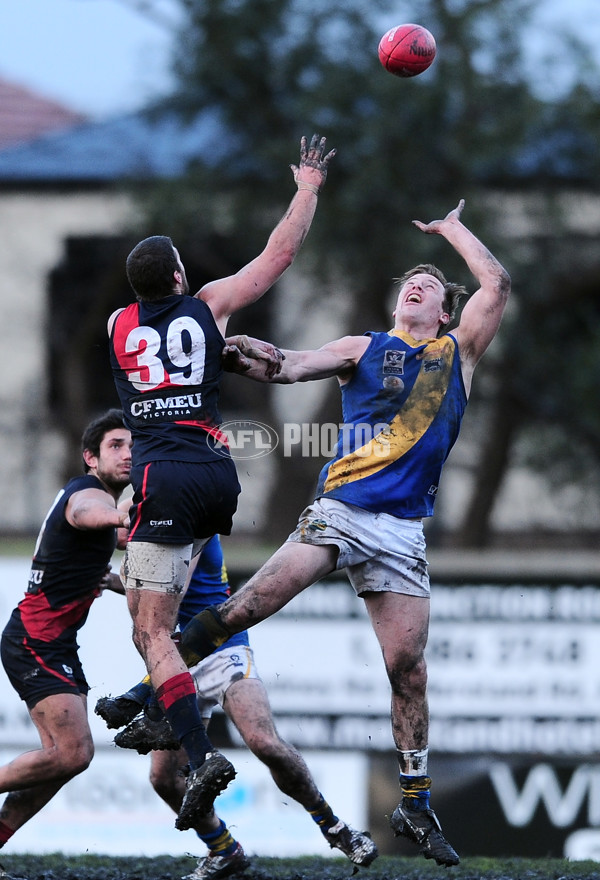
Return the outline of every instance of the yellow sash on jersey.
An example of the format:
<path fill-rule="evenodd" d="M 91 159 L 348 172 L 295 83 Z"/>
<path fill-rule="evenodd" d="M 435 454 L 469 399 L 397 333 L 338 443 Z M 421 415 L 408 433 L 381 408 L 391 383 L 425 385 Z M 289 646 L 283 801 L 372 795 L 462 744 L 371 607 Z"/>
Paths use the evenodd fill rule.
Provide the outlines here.
<path fill-rule="evenodd" d="M 325 493 L 375 473 L 397 460 L 416 444 L 425 433 L 438 413 L 448 388 L 455 347 L 454 341 L 449 335 L 438 339 L 432 340 L 420 354 L 424 362 L 411 391 L 400 411 L 394 418 L 386 431 L 382 431 L 362 446 L 330 465 L 324 488 Z M 442 361 L 438 370 L 424 370 L 423 366 L 433 358 L 438 358 Z"/>

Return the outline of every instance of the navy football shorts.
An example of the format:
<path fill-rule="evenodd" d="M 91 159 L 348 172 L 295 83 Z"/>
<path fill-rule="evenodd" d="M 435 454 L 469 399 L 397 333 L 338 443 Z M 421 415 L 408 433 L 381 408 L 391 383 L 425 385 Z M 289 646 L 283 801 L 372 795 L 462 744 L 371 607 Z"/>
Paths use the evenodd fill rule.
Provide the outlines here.
<path fill-rule="evenodd" d="M 28 709 L 32 709 L 38 702 L 48 696 L 66 693 L 87 695 L 89 690 L 79 658 L 75 640 L 69 645 L 57 641 L 46 643 L 25 639 L 19 632 L 10 632 L 5 628 L 0 644 L 1 661 L 9 680 L 21 699 L 25 701 Z"/>
<path fill-rule="evenodd" d="M 216 534 L 230 535 L 240 489 L 234 462 L 227 457 L 219 460 L 201 463 L 161 460 L 132 468 L 131 479 L 134 493 L 130 510 L 130 541 L 156 543 L 188 544 L 199 538 L 206 538 Z"/>

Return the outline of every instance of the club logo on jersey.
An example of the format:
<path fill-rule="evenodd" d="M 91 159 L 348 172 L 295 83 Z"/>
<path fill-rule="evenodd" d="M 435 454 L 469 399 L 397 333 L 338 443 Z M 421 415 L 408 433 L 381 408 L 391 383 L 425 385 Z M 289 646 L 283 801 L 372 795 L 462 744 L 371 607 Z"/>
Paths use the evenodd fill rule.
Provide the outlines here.
<path fill-rule="evenodd" d="M 394 375 L 399 376 L 404 374 L 405 352 L 394 349 L 389 349 L 384 352 L 383 367 L 383 372 L 384 376 Z"/>
<path fill-rule="evenodd" d="M 444 358 L 440 357 L 425 360 L 423 366 L 423 371 L 426 373 L 432 372 L 439 371 L 443 369 L 443 359 Z"/>
<path fill-rule="evenodd" d="M 404 374 L 405 352 L 394 349 L 389 349 L 384 352 L 383 367 L 382 366 L 383 375 L 382 385 L 386 392 L 393 395 L 400 393 L 404 390 L 404 382 L 400 377 Z"/>
<path fill-rule="evenodd" d="M 129 407 L 132 423 L 140 425 L 150 422 L 154 423 L 179 420 L 190 420 L 199 421 L 202 409 L 202 396 L 200 391 L 189 392 L 182 394 L 173 394 L 173 389 L 171 388 L 160 393 L 138 395 L 130 400 Z"/>

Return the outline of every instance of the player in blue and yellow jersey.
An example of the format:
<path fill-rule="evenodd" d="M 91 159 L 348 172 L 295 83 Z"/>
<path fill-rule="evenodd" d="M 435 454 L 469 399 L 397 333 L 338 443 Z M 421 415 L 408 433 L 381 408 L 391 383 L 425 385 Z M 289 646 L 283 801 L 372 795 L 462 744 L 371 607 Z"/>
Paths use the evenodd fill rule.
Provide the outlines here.
<path fill-rule="evenodd" d="M 236 775 L 231 763 L 213 749 L 199 716 L 193 681 L 171 638 L 190 561 L 210 536 L 230 532 L 240 490 L 236 470 L 219 427 L 218 395 L 222 368 L 221 359 L 227 323 L 232 314 L 258 300 L 290 266 L 309 230 L 333 151 L 325 153 L 325 139 L 314 135 L 309 145 L 302 137 L 299 166 L 291 166 L 298 190 L 260 255 L 233 275 L 211 281 L 191 297 L 183 263 L 170 237 L 154 235 L 138 243 L 127 258 L 126 272 L 137 301 L 114 313 L 108 321 L 111 367 L 125 418 L 134 440 L 131 479 L 134 492 L 130 515 L 131 523 L 123 569 L 128 606 L 133 622 L 133 641 L 144 660 L 158 700 L 175 733 L 188 754 L 191 770 L 176 827 L 182 830 L 211 808 L 215 797 Z"/>
<path fill-rule="evenodd" d="M 336 815 L 319 790 L 305 761 L 295 748 L 281 738 L 276 729 L 266 689 L 257 671 L 246 630 L 232 636 L 211 655 L 190 670 L 195 683 L 202 722 L 208 726 L 215 705 L 220 705 L 237 728 L 247 746 L 269 769 L 275 783 L 282 792 L 302 805 L 316 823 L 328 844 L 344 853 L 354 865 L 367 866 L 377 857 L 377 848 L 368 834 L 353 829 Z M 142 754 L 151 751 L 151 781 L 156 791 L 177 814 L 185 791 L 183 768 L 187 763 L 187 756 L 163 720 L 156 720 L 148 676 L 144 680 L 120 696 L 99 698 L 95 710 L 111 727 L 119 727 L 133 719 L 115 738 L 116 745 L 135 749 Z M 202 858 L 187 880 L 208 880 L 239 873 L 251 865 L 241 845 L 214 810 L 194 822 L 193 829 L 208 848 L 208 855 Z M 191 618 L 205 608 L 224 601 L 229 597 L 230 589 L 219 536 L 214 536 L 202 549 L 179 610 L 179 625 L 184 627 Z M 157 741 L 162 750 L 156 750 Z"/>
<path fill-rule="evenodd" d="M 231 635 L 269 617 L 307 586 L 336 569 L 345 569 L 357 594 L 363 599 L 381 647 L 392 692 L 392 730 L 398 756 L 402 797 L 390 820 L 393 831 L 416 842 L 424 856 L 444 865 L 458 864 L 459 858 L 442 834 L 439 823 L 429 803 L 427 674 L 424 656 L 429 624 L 429 586 L 422 519 L 432 514 L 442 468 L 459 431 L 475 367 L 497 332 L 510 290 L 510 277 L 498 261 L 462 222 L 463 201 L 442 220 L 414 224 L 424 233 L 442 235 L 464 260 L 479 286 L 465 305 L 457 328 L 446 332 L 464 288 L 448 282 L 440 270 L 431 264 L 415 266 L 400 279 L 392 330 L 341 338 L 315 351 L 286 352 L 279 374 L 271 376 L 257 360 L 246 374 L 258 380 L 288 383 L 337 376 L 342 391 L 343 423 L 335 456 L 320 473 L 316 500 L 302 515 L 289 539 L 245 586 L 226 602 L 195 617 L 183 633 L 180 648 L 190 666 Z"/>
<path fill-rule="evenodd" d="M 58 494 L 44 521 L 35 547 L 27 591 L 13 612 L 2 633 L 1 660 L 10 682 L 26 705 L 40 738 L 40 746 L 16 757 L 7 765 L 0 767 L 0 791 L 9 792 L 0 809 L 0 847 L 4 845 L 20 827 L 42 809 L 67 781 L 87 768 L 93 756 L 93 744 L 87 717 L 87 696 L 89 689 L 78 654 L 77 634 L 86 621 L 91 604 L 105 588 L 124 593 L 119 576 L 110 572 L 110 562 L 117 544 L 118 529 L 129 524 L 128 511 L 118 506 L 119 497 L 129 482 L 132 440 L 120 410 L 112 409 L 89 424 L 82 437 L 84 474 L 70 480 Z M 8 876 L 0 869 L 0 877 Z"/>

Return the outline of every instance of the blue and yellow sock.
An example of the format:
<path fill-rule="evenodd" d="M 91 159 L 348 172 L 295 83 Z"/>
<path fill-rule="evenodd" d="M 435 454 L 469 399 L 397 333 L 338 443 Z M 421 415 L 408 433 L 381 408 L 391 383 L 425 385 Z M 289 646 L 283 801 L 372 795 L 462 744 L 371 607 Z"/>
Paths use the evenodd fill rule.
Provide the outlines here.
<path fill-rule="evenodd" d="M 412 811 L 423 811 L 428 809 L 430 805 L 430 792 L 432 781 L 429 776 L 408 776 L 400 773 L 399 780 L 403 797 L 402 804 Z"/>
<path fill-rule="evenodd" d="M 145 678 L 121 696 L 126 699 L 131 699 L 143 705 L 153 692 L 149 677 L 147 674 Z"/>
<path fill-rule="evenodd" d="M 234 852 L 238 844 L 231 834 L 224 822 L 221 819 L 219 826 L 216 830 L 206 834 L 197 833 L 198 837 L 204 842 L 211 853 L 221 856 L 229 856 Z"/>
<path fill-rule="evenodd" d="M 324 834 L 339 822 L 339 818 L 334 814 L 330 806 L 320 793 L 320 798 L 316 805 L 311 809 L 307 809 L 313 820 L 319 827 L 322 833 Z"/>

